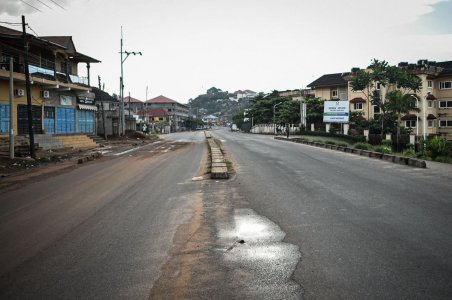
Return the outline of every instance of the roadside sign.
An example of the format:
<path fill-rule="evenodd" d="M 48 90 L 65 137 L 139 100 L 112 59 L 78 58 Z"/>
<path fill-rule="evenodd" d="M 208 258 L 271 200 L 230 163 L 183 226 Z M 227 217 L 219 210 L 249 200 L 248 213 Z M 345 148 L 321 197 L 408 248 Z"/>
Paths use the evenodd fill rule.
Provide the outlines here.
<path fill-rule="evenodd" d="M 325 101 L 324 103 L 324 107 L 323 122 L 326 123 L 348 123 L 349 121 L 349 102 L 347 101 Z"/>

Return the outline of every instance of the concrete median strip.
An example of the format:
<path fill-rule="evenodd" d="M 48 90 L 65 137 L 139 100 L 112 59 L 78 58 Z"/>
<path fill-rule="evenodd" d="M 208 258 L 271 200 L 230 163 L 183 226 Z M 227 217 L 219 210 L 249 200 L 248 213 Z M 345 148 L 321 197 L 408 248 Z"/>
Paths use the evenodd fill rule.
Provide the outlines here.
<path fill-rule="evenodd" d="M 205 131 L 205 135 L 208 142 L 209 147 L 211 155 L 211 159 L 210 163 L 211 167 L 211 179 L 228 179 L 229 175 L 227 165 L 222 152 L 220 148 L 212 137 L 211 133 Z"/>

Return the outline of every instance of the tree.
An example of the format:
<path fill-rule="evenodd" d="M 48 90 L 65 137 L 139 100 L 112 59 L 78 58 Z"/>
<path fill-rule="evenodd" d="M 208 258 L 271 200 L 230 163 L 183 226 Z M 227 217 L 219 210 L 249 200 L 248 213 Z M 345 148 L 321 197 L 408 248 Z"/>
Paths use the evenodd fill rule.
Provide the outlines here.
<path fill-rule="evenodd" d="M 289 124 L 299 123 L 300 117 L 299 109 L 300 105 L 298 101 L 292 101 L 294 100 L 290 101 L 286 101 L 282 103 L 279 109 L 276 120 L 277 120 L 276 123 L 291 123 Z"/>
<path fill-rule="evenodd" d="M 392 98 L 406 95 L 409 93 L 415 93 L 420 90 L 421 84 L 420 78 L 413 74 L 411 74 L 405 69 L 400 68 L 396 66 L 391 66 L 385 61 L 380 61 L 374 58 L 367 70 L 359 70 L 352 73 L 351 86 L 353 91 L 362 91 L 367 100 L 368 116 L 370 120 L 370 103 L 380 109 L 381 132 L 382 136 L 384 132 L 384 122 L 388 112 L 391 111 L 386 105 L 386 101 L 390 95 Z M 389 95 L 389 92 L 399 90 L 401 94 Z"/>
<path fill-rule="evenodd" d="M 322 123 L 323 121 L 324 107 L 324 100 L 323 100 L 319 98 L 311 98 L 305 100 L 306 106 L 306 122 L 307 124 L 314 123 Z"/>
<path fill-rule="evenodd" d="M 401 115 L 409 113 L 411 111 L 417 111 L 415 112 L 421 111 L 416 106 L 416 99 L 409 94 L 405 94 L 400 90 L 390 91 L 387 95 L 387 103 L 385 103 L 385 108 L 390 112 L 397 116 L 397 139 L 400 134 L 400 129 Z M 398 148 L 398 142 L 397 145 Z"/>
<path fill-rule="evenodd" d="M 280 97 L 278 91 L 274 91 L 268 95 L 263 95 L 261 94 L 257 96 L 252 100 L 248 113 L 249 116 L 253 117 L 255 124 L 273 123 L 273 108 L 275 104 L 282 103 L 275 112 L 275 116 L 278 122 L 286 122 L 285 119 L 280 118 L 282 106 L 289 105 L 285 103 L 293 101 L 290 98 Z M 287 114 L 282 118 L 287 118 L 289 115 L 288 111 Z M 290 122 L 291 118 L 290 118 L 286 121 Z M 298 103 L 297 101 L 293 103 Z"/>
<path fill-rule="evenodd" d="M 238 113 L 232 117 L 232 119 L 233 123 L 237 125 L 237 128 L 241 128 L 243 123 L 244 123 L 244 111 L 243 109 L 238 112 L 240 113 Z"/>

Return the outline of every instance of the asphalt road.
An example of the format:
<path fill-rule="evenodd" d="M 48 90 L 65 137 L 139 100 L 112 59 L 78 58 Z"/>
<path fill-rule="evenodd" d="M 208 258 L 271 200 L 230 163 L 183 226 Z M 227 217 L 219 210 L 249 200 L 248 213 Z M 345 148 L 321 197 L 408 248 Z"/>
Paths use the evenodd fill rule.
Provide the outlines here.
<path fill-rule="evenodd" d="M 233 156 L 237 167 L 237 176 L 230 184 L 229 189 L 237 189 L 240 200 L 235 202 L 235 208 L 250 208 L 278 225 L 286 235 L 284 241 L 299 247 L 302 257 L 291 277 L 301 286 L 305 299 L 451 299 L 452 288 L 452 168 L 430 164 L 428 169 L 420 169 L 310 146 L 275 140 L 271 137 L 228 132 L 220 129 L 214 133 L 224 144 Z"/>
<path fill-rule="evenodd" d="M 177 133 L 164 136 L 167 141 L 153 144 L 120 155 L 112 154 L 107 158 L 0 195 L 0 298 L 11 299 L 344 299 L 448 299 L 452 293 L 452 184 L 452 168 L 432 164 L 428 169 L 419 169 L 315 147 L 275 140 L 270 136 L 251 135 L 220 130 L 211 131 L 223 144 L 226 158 L 233 162 L 235 172 L 229 180 L 202 180 L 207 148 L 201 132 Z"/>
<path fill-rule="evenodd" d="M 147 299 L 153 282 L 159 277 L 161 267 L 168 259 L 168 253 L 172 246 L 174 234 L 179 226 L 193 217 L 195 204 L 199 196 L 199 183 L 192 181 L 192 177 L 198 175 L 201 161 L 207 150 L 201 133 L 196 133 L 199 141 L 188 144 L 180 142 L 154 143 L 124 155 L 86 164 L 76 169 L 26 186 L 16 190 L 2 193 L 0 199 L 0 299 Z"/>

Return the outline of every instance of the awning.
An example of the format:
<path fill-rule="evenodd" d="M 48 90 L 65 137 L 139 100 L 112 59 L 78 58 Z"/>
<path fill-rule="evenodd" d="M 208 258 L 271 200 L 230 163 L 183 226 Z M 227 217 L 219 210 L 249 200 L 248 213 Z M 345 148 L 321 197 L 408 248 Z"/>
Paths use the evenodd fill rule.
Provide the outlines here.
<path fill-rule="evenodd" d="M 97 106 L 93 105 L 82 104 L 78 104 L 78 108 L 81 110 L 90 110 L 95 111 L 99 110 L 97 108 Z"/>
<path fill-rule="evenodd" d="M 427 119 L 428 120 L 433 120 L 438 118 L 432 114 L 428 114 Z"/>
<path fill-rule="evenodd" d="M 366 101 L 366 100 L 360 97 L 356 98 L 352 98 L 354 99 L 350 100 L 350 103 L 365 103 Z"/>
<path fill-rule="evenodd" d="M 436 97 L 434 95 L 430 94 L 429 94 L 426 99 L 429 100 L 436 100 Z"/>
<path fill-rule="evenodd" d="M 404 116 L 400 119 L 405 121 L 408 120 L 416 120 L 417 118 L 417 116 L 413 114 L 408 114 Z"/>

